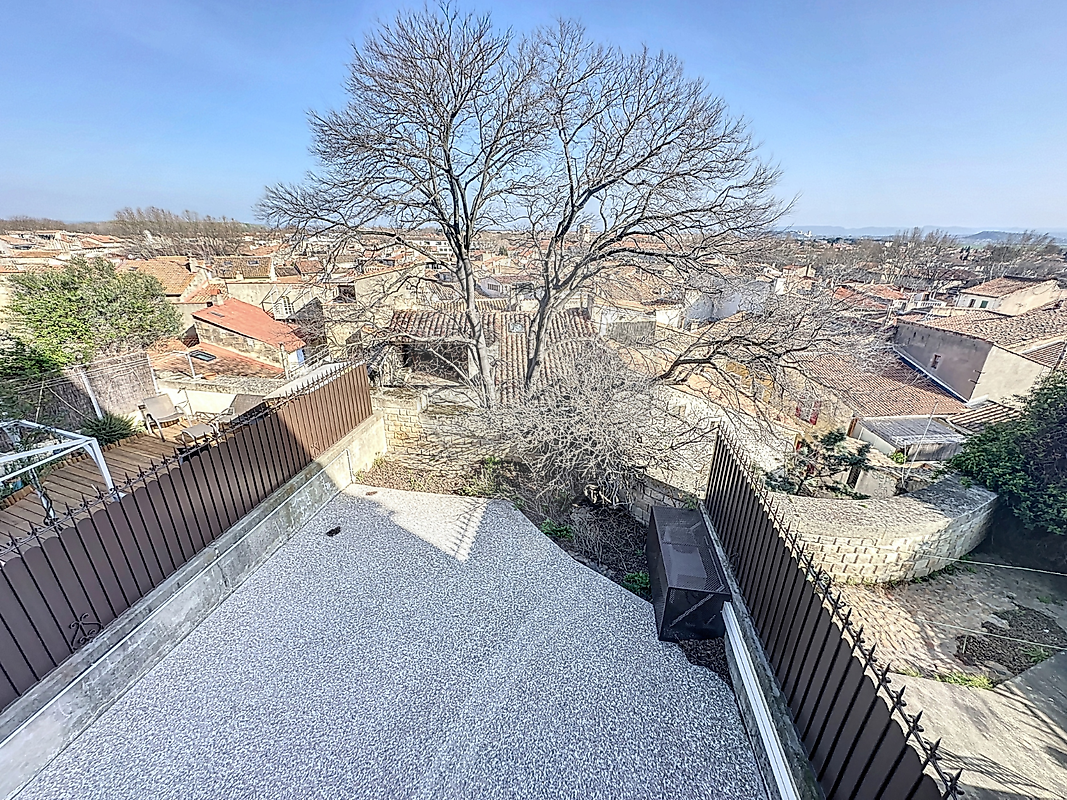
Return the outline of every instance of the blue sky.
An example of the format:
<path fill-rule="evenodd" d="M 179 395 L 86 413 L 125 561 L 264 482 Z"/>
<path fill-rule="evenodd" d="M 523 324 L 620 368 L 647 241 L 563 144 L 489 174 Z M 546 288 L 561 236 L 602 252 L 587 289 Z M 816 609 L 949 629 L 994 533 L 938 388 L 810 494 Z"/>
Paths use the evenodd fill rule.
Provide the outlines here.
<path fill-rule="evenodd" d="M 782 196 L 799 196 L 791 222 L 803 225 L 1067 229 L 1067 1 L 774 2 L 770 0 L 677 2 L 595 2 L 540 0 L 536 3 L 476 3 L 468 7 L 492 11 L 499 22 L 524 29 L 561 15 L 577 17 L 600 39 L 628 48 L 646 45 L 676 53 L 739 113 L 747 116 L 764 152 L 783 167 Z M 150 0 L 9 0 L 4 11 L 5 45 L 0 54 L 0 217 L 20 213 L 72 220 L 103 219 L 122 206 L 152 205 L 248 220 L 265 184 L 298 179 L 311 166 L 306 111 L 340 106 L 349 48 L 379 18 L 391 16 L 398 3 Z"/>

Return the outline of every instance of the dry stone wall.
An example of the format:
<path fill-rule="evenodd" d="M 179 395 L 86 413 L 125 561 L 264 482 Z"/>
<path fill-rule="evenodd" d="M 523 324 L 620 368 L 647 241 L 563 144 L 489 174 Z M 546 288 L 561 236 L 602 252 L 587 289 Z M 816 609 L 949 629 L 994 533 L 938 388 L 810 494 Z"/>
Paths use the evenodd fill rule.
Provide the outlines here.
<path fill-rule="evenodd" d="M 457 436 L 460 431 L 469 434 L 477 419 L 471 407 L 453 403 L 430 403 L 424 393 L 405 389 L 385 389 L 372 394 L 374 410 L 381 415 L 384 421 L 389 453 L 402 461 L 411 461 L 413 466 L 429 467 L 441 471 L 462 471 L 492 453 L 477 446 L 477 436 Z"/>
<path fill-rule="evenodd" d="M 783 516 L 821 567 L 837 580 L 856 583 L 885 583 L 922 577 L 946 567 L 969 552 L 981 542 L 987 533 L 997 496 L 978 486 L 964 487 L 956 477 L 947 477 L 919 491 L 889 498 L 864 500 L 824 499 L 778 494 L 771 495 Z"/>

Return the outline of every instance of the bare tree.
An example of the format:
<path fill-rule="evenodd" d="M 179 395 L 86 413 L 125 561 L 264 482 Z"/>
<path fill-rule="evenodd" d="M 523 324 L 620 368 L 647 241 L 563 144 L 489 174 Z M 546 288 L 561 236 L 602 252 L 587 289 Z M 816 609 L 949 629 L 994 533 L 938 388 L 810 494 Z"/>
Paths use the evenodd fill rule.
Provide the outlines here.
<path fill-rule="evenodd" d="M 477 298 L 473 251 L 479 236 L 492 229 L 510 228 L 534 255 L 539 300 L 526 359 L 526 388 L 536 385 L 552 319 L 599 275 L 627 265 L 649 271 L 670 267 L 678 281 L 712 269 L 713 257 L 766 227 L 781 210 L 771 193 L 778 172 L 760 161 L 745 122 L 730 115 L 723 100 L 713 95 L 702 81 L 686 77 L 676 57 L 644 51 L 630 55 L 590 42 L 581 27 L 568 21 L 525 37 L 495 30 L 488 16 L 463 15 L 448 5 L 401 16 L 370 35 L 355 53 L 347 86 L 349 101 L 345 110 L 312 116 L 313 150 L 323 168 L 301 185 L 269 188 L 260 210 L 264 219 L 308 233 L 334 232 L 340 236 L 387 234 L 419 251 L 415 231 L 428 226 L 443 232 L 466 309 L 467 324 L 488 405 L 495 401 L 491 359 Z"/>
<path fill-rule="evenodd" d="M 918 227 L 910 231 L 896 234 L 882 249 L 881 268 L 884 280 L 889 283 L 898 284 L 909 276 L 925 277 L 936 282 L 944 281 L 954 270 L 953 262 L 962 249 L 958 238 L 939 230 L 934 230 L 924 233 Z"/>
<path fill-rule="evenodd" d="M 476 238 L 485 230 L 511 223 L 508 200 L 530 191 L 536 154 L 543 140 L 543 126 L 536 125 L 539 59 L 537 49 L 527 40 L 494 29 L 488 16 L 463 15 L 450 6 L 403 14 L 368 36 L 355 51 L 346 87 L 349 99 L 344 110 L 312 115 L 313 149 L 322 167 L 303 184 L 269 188 L 259 211 L 266 220 L 304 232 L 335 232 L 345 236 L 388 234 L 397 242 L 432 257 L 416 244 L 412 232 L 429 225 L 442 231 L 452 258 L 446 266 L 455 274 L 466 309 L 466 320 L 479 368 L 485 403 L 493 405 L 496 395 L 482 314 L 476 303 L 476 278 L 472 258 Z"/>
<path fill-rule="evenodd" d="M 187 210 L 180 214 L 154 207 L 134 209 L 128 207 L 115 211 L 115 218 L 104 227 L 108 232 L 129 240 L 129 253 L 148 257 L 174 255 L 194 255 L 201 258 L 220 255 L 232 255 L 238 252 L 244 236 L 255 230 L 255 226 L 224 217 L 215 218 Z"/>
<path fill-rule="evenodd" d="M 734 251 L 770 226 L 784 210 L 771 193 L 779 172 L 760 160 L 745 121 L 730 115 L 724 100 L 712 94 L 702 80 L 688 77 L 675 56 L 646 50 L 630 55 L 592 43 L 578 23 L 562 21 L 537 35 L 545 67 L 541 71 L 543 114 L 549 132 L 541 152 L 536 190 L 521 198 L 528 224 L 525 228 L 539 273 L 539 301 L 530 338 L 525 377 L 528 390 L 536 384 L 542 364 L 545 342 L 553 317 L 601 274 L 627 267 L 660 275 L 666 267 L 678 285 L 699 285 L 707 275 L 718 276 L 717 264 L 724 252 Z"/>
<path fill-rule="evenodd" d="M 990 245 L 978 252 L 976 259 L 979 265 L 990 278 L 1000 277 L 1010 274 L 1028 274 L 1040 269 L 1049 263 L 1062 262 L 1061 250 L 1050 235 L 1031 230 L 1018 234 L 1011 234 L 1002 241 Z"/>
<path fill-rule="evenodd" d="M 852 313 L 846 301 L 835 296 L 827 286 L 810 294 L 768 292 L 758 310 L 738 313 L 722 321 L 688 332 L 672 332 L 640 350 L 659 383 L 685 385 L 702 390 L 715 404 L 732 411 L 741 411 L 758 420 L 770 422 L 775 409 L 781 409 L 786 395 L 848 394 L 848 386 L 841 386 L 824 366 L 833 362 L 856 374 L 876 372 L 893 356 L 885 330 L 879 325 Z"/>

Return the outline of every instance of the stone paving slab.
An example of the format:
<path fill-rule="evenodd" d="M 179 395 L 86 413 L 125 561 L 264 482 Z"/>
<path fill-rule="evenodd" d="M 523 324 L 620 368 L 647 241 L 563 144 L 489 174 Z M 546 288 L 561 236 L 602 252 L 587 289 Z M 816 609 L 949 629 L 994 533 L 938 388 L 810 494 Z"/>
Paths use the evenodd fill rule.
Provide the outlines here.
<path fill-rule="evenodd" d="M 656 641 L 651 606 L 571 559 L 505 502 L 355 486 L 328 506 L 22 792 L 19 800 L 201 798 L 758 798 L 765 795 L 731 690 L 716 674 L 688 663 L 679 648 Z"/>
<path fill-rule="evenodd" d="M 1067 579 L 1024 570 L 1017 570 L 975 561 L 961 564 L 956 571 L 893 587 L 852 585 L 841 587 L 845 598 L 853 611 L 853 620 L 863 627 L 868 641 L 877 644 L 880 655 L 898 669 L 907 668 L 916 669 L 928 675 L 958 672 L 981 673 L 988 672 L 980 667 L 968 667 L 956 658 L 957 637 L 968 632 L 983 632 L 983 622 L 1002 627 L 1006 624 L 994 613 L 1022 607 L 1032 608 L 1050 616 L 1062 627 L 1067 628 Z"/>

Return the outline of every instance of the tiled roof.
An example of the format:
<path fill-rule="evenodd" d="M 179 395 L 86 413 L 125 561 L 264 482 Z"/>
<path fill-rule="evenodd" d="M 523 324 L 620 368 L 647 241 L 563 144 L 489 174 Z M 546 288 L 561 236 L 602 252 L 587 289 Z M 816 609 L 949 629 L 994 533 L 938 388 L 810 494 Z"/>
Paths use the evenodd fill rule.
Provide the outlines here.
<path fill-rule="evenodd" d="M 846 305 L 856 309 L 879 310 L 883 311 L 887 309 L 889 304 L 887 300 L 858 292 L 847 286 L 839 286 L 834 291 L 833 295 L 835 300 L 840 300 Z"/>
<path fill-rule="evenodd" d="M 950 424 L 969 433 L 979 433 L 990 425 L 1005 421 L 1019 416 L 1019 411 L 992 401 L 988 401 L 983 404 L 952 417 Z"/>
<path fill-rule="evenodd" d="M 1067 369 L 1067 341 L 1059 341 L 1020 353 L 1027 358 L 1052 369 Z"/>
<path fill-rule="evenodd" d="M 522 312 L 509 312 L 491 315 L 500 337 L 500 354 L 495 373 L 495 379 L 502 403 L 506 405 L 519 401 L 524 383 L 528 341 L 532 316 Z M 568 356 L 573 357 L 584 344 L 598 339 L 595 329 L 585 311 L 581 309 L 568 309 L 555 316 L 550 325 L 546 338 L 540 378 L 541 383 L 551 382 L 567 364 Z"/>
<path fill-rule="evenodd" d="M 303 275 L 313 274 L 317 274 L 322 272 L 324 268 L 322 261 L 315 259 L 301 259 L 296 262 L 296 268 L 299 273 Z"/>
<path fill-rule="evenodd" d="M 212 284 L 203 287 L 187 297 L 185 302 L 190 303 L 204 303 L 215 300 L 222 292 L 222 287 L 216 284 Z"/>
<path fill-rule="evenodd" d="M 149 357 L 154 369 L 160 372 L 169 372 L 191 377 L 189 366 L 190 358 L 186 353 L 202 352 L 215 357 L 210 362 L 191 357 L 194 370 L 198 378 L 210 379 L 218 375 L 261 378 L 278 378 L 284 376 L 284 370 L 274 365 L 266 363 L 208 343 L 197 343 L 189 347 L 174 339 L 174 345 L 165 348 L 159 347 Z"/>
<path fill-rule="evenodd" d="M 235 279 L 238 273 L 245 279 L 266 278 L 270 277 L 270 270 L 271 260 L 269 256 L 216 256 L 211 259 L 210 267 L 215 276 L 227 279 Z"/>
<path fill-rule="evenodd" d="M 493 298 L 477 297 L 475 300 L 475 306 L 483 312 L 490 312 L 495 311 L 500 312 L 508 310 L 509 301 L 505 298 Z M 437 301 L 433 308 L 447 314 L 460 315 L 465 314 L 466 302 L 461 300 Z"/>
<path fill-rule="evenodd" d="M 425 341 L 464 340 L 468 338 L 461 316 L 434 310 L 396 310 L 393 314 L 388 330 L 391 335 Z"/>
<path fill-rule="evenodd" d="M 816 360 L 809 367 L 813 379 L 833 390 L 861 416 L 909 416 L 928 415 L 943 416 L 960 413 L 966 409 L 965 404 L 925 376 L 898 358 L 894 358 L 879 371 L 865 372 L 842 359 L 828 356 Z"/>
<path fill-rule="evenodd" d="M 55 259 L 59 257 L 61 252 L 57 250 L 21 250 L 12 252 L 11 257 L 18 259 Z"/>
<path fill-rule="evenodd" d="M 496 275 L 490 276 L 492 279 L 504 285 L 519 286 L 536 283 L 537 279 L 528 275 L 516 274 L 518 275 Z"/>
<path fill-rule="evenodd" d="M 1000 277 L 971 288 L 962 290 L 962 294 L 977 295 L 985 297 L 997 298 L 1005 296 L 1021 290 L 1028 289 L 1038 284 L 1046 282 L 1047 280 L 1016 277 Z"/>
<path fill-rule="evenodd" d="M 306 345 L 296 334 L 291 326 L 276 320 L 259 307 L 231 298 L 220 305 L 216 305 L 193 312 L 192 316 L 199 321 L 217 326 L 277 347 L 283 347 L 290 353 L 302 348 Z"/>
<path fill-rule="evenodd" d="M 1035 345 L 1052 340 L 1067 338 L 1067 302 L 1055 301 L 1017 316 L 1007 316 L 985 311 L 981 311 L 946 317 L 925 317 L 920 320 L 908 320 L 927 327 L 960 333 L 990 342 L 1001 347 L 1017 350 L 1029 344 Z"/>
<path fill-rule="evenodd" d="M 189 270 L 186 259 L 182 257 L 162 257 L 145 260 L 131 260 L 123 262 L 121 267 L 157 278 L 162 285 L 165 294 L 173 296 L 182 294 L 189 286 L 195 278 L 195 273 Z"/>
<path fill-rule="evenodd" d="M 489 346 L 499 345 L 499 354 L 495 369 L 495 380 L 503 403 L 511 403 L 519 398 L 525 375 L 527 347 L 532 315 L 522 312 L 507 312 L 491 311 L 484 314 Z M 400 310 L 394 312 L 388 331 L 398 338 L 428 342 L 437 341 L 469 341 L 462 315 L 444 313 L 434 310 Z M 595 329 L 586 313 L 580 309 L 566 309 L 552 320 L 546 338 L 541 380 L 549 380 L 561 367 L 561 357 L 585 342 L 597 339 Z"/>
<path fill-rule="evenodd" d="M 632 268 L 624 268 L 603 273 L 595 283 L 594 292 L 598 298 L 609 305 L 635 306 L 678 305 L 682 299 L 677 290 L 677 285 L 663 277 L 642 272 Z"/>
<path fill-rule="evenodd" d="M 889 301 L 898 300 L 906 300 L 910 294 L 888 284 L 872 284 L 858 283 L 850 286 L 856 291 L 866 295 Z"/>

